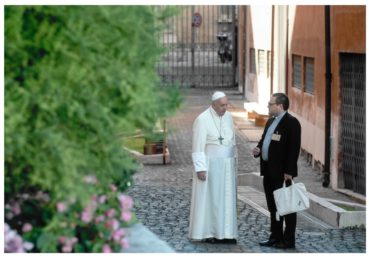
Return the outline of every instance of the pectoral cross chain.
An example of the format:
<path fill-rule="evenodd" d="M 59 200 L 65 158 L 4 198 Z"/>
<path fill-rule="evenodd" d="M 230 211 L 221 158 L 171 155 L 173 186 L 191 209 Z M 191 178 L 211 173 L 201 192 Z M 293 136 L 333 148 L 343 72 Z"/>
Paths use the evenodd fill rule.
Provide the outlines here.
<path fill-rule="evenodd" d="M 215 127 L 219 133 L 219 136 L 218 141 L 219 139 L 221 146 L 222 144 L 222 142 L 224 139 L 221 134 L 221 132 L 222 126 L 221 128 L 222 122 L 222 117 L 220 117 L 220 119 L 219 130 L 218 128 L 215 121 L 214 117 L 211 111 L 210 112 L 210 113 L 212 117 L 214 124 Z"/>
<path fill-rule="evenodd" d="M 223 140 L 225 139 L 221 136 L 217 139 L 221 142 L 219 143 L 222 144 L 222 140 Z"/>

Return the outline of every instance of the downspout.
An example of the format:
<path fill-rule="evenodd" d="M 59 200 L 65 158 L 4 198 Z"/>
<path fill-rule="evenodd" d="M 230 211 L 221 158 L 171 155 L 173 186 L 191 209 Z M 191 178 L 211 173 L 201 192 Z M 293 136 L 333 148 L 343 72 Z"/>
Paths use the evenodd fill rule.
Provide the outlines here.
<path fill-rule="evenodd" d="M 288 85 L 289 79 L 288 81 L 289 71 L 289 62 L 288 64 L 289 58 L 289 51 L 288 47 L 289 37 L 289 7 L 287 4 L 286 11 L 286 44 L 285 65 L 286 70 L 285 73 L 285 91 L 287 96 L 288 94 Z"/>
<path fill-rule="evenodd" d="M 325 97 L 325 154 L 323 176 L 323 184 L 322 182 L 323 187 L 328 187 L 330 182 L 330 160 L 331 148 L 330 144 L 331 138 L 331 89 L 332 76 L 331 69 L 331 42 L 330 19 L 330 6 L 325 6 L 325 53 L 326 67 L 325 76 L 326 80 Z"/>
<path fill-rule="evenodd" d="M 248 53 L 247 42 L 247 35 L 248 31 L 247 22 L 247 6 L 245 6 L 243 7 L 244 13 L 243 21 L 244 25 L 243 39 L 244 50 L 242 54 L 243 56 L 243 78 L 243 91 L 244 99 L 247 100 L 246 95 L 246 82 L 247 74 L 246 76 L 247 70 L 247 60 L 246 53 Z"/>
<path fill-rule="evenodd" d="M 238 53 L 238 34 L 237 37 L 237 42 L 236 39 L 236 33 L 238 33 L 236 29 L 236 8 L 233 4 L 233 6 L 231 6 L 232 14 L 232 42 L 233 46 L 232 53 L 232 73 L 233 77 L 232 84 L 233 87 L 237 86 L 236 83 L 236 69 L 237 63 L 236 65 L 236 60 Z"/>
<path fill-rule="evenodd" d="M 271 61 L 270 82 L 270 95 L 274 94 L 273 93 L 273 72 L 274 68 L 273 64 L 274 64 L 273 60 L 274 54 L 274 17 L 275 7 L 276 6 L 272 5 L 272 16 L 271 33 Z"/>
<path fill-rule="evenodd" d="M 195 67 L 195 29 L 193 21 L 193 17 L 195 12 L 195 8 L 193 5 L 191 8 L 191 75 L 194 75 Z M 195 81 L 194 77 L 192 77 L 191 82 L 191 87 L 194 88 L 195 88 Z"/>

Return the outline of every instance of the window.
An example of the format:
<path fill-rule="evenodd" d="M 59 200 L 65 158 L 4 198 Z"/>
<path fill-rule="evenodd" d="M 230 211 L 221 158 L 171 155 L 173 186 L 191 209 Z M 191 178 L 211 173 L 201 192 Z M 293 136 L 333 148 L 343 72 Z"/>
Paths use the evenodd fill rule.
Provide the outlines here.
<path fill-rule="evenodd" d="M 232 6 L 228 5 L 222 5 L 220 6 L 221 16 L 221 20 L 224 21 L 232 21 Z"/>
<path fill-rule="evenodd" d="M 297 55 L 292 55 L 292 65 L 293 69 L 292 74 L 292 83 L 293 87 L 295 87 L 299 89 L 302 89 L 301 69 L 301 56 Z"/>
<path fill-rule="evenodd" d="M 267 51 L 267 76 L 268 78 L 271 77 L 271 70 L 272 66 L 271 68 L 272 56 L 271 51 Z"/>
<path fill-rule="evenodd" d="M 314 94 L 314 58 L 304 57 L 304 91 L 311 94 Z"/>
<path fill-rule="evenodd" d="M 249 69 L 250 67 L 250 73 L 252 73 L 256 74 L 256 69 L 255 50 L 254 48 L 250 48 L 250 64 Z"/>
<path fill-rule="evenodd" d="M 265 74 L 265 51 L 263 50 L 258 50 L 258 74 Z"/>

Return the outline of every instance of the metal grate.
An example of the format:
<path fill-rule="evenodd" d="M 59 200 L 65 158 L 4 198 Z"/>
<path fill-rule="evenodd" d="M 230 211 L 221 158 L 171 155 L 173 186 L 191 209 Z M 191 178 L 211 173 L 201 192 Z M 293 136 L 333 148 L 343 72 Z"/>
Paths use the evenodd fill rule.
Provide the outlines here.
<path fill-rule="evenodd" d="M 293 77 L 293 87 L 295 87 L 301 89 L 302 87 L 301 71 L 302 67 L 301 60 L 301 56 L 297 55 L 292 55 L 292 63 L 293 69 L 292 73 Z"/>
<path fill-rule="evenodd" d="M 265 51 L 263 50 L 258 50 L 258 74 L 265 74 L 265 69 L 266 65 L 264 64 L 266 64 Z"/>
<path fill-rule="evenodd" d="M 314 58 L 304 57 L 304 91 L 311 94 L 314 94 L 314 89 L 315 91 L 314 84 Z"/>
<path fill-rule="evenodd" d="M 365 54 L 354 54 L 342 53 L 340 56 L 340 82 L 342 94 L 342 139 L 343 159 L 342 168 L 344 179 L 344 184 L 346 188 L 365 195 L 366 191 L 366 183 L 365 170 L 366 166 L 365 155 L 365 97 L 365 72 Z"/>
<path fill-rule="evenodd" d="M 250 73 L 256 74 L 256 61 L 255 50 L 254 48 L 250 48 L 250 63 L 249 67 L 250 69 Z"/>
<path fill-rule="evenodd" d="M 267 77 L 270 78 L 271 76 L 271 71 L 272 65 L 271 67 L 272 57 L 272 53 L 271 51 L 267 51 Z"/>
<path fill-rule="evenodd" d="M 234 87 L 236 71 L 235 66 L 236 49 L 235 38 L 236 28 L 235 24 L 236 14 L 236 8 L 233 6 L 221 6 L 180 6 L 180 14 L 170 20 L 165 31 L 161 35 L 161 44 L 165 47 L 167 51 L 156 64 L 157 71 L 164 85 L 172 85 L 176 83 L 183 87 Z M 218 54 L 218 50 L 220 43 L 216 35 L 220 33 L 226 33 L 232 46 L 233 52 L 231 56 L 231 61 L 228 60 L 223 63 Z"/>

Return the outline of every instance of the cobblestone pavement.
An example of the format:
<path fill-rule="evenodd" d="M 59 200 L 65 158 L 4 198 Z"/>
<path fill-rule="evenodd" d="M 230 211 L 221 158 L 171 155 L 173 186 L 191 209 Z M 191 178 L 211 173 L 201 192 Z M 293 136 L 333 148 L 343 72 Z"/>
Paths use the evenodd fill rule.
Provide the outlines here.
<path fill-rule="evenodd" d="M 188 89 L 184 91 L 185 101 L 178 113 L 168 121 L 169 128 L 168 143 L 171 159 L 171 164 L 165 165 L 145 165 L 134 177 L 134 184 L 128 192 L 135 200 L 135 211 L 140 221 L 161 239 L 167 242 L 176 252 L 189 253 L 257 253 L 265 252 L 274 253 L 319 253 L 366 252 L 366 229 L 336 229 L 322 228 L 316 225 L 302 225 L 298 222 L 296 237 L 296 249 L 284 250 L 259 246 L 258 241 L 269 238 L 269 217 L 242 201 L 238 200 L 238 209 L 239 215 L 238 219 L 239 233 L 238 243 L 233 245 L 218 244 L 214 245 L 188 240 L 189 213 L 191 194 L 191 181 L 193 169 L 191 159 L 192 124 L 195 117 L 209 105 L 210 90 L 204 90 Z M 237 137 L 239 160 L 239 172 L 253 172 L 258 171 L 258 162 L 250 155 L 251 146 L 241 134 L 237 132 Z"/>

